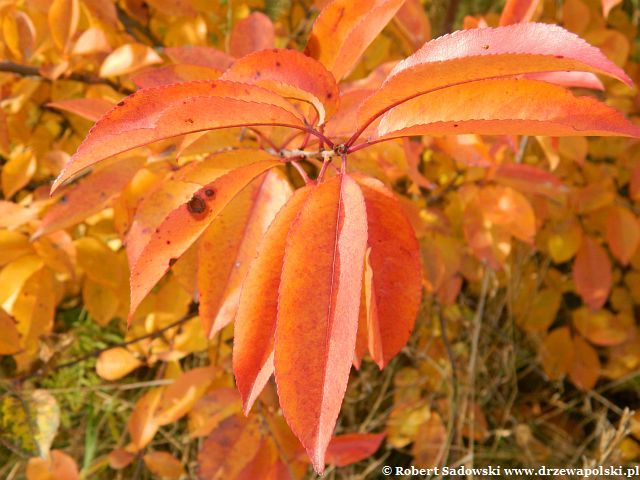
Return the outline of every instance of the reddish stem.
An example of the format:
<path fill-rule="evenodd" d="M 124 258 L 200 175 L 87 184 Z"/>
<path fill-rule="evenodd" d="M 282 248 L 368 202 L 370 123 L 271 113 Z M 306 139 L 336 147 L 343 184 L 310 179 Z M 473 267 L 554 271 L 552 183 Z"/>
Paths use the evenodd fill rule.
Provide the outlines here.
<path fill-rule="evenodd" d="M 289 163 L 296 169 L 303 179 L 306 185 L 315 183 L 314 182 L 308 175 L 306 172 L 298 162 L 294 160 L 293 160 Z"/>

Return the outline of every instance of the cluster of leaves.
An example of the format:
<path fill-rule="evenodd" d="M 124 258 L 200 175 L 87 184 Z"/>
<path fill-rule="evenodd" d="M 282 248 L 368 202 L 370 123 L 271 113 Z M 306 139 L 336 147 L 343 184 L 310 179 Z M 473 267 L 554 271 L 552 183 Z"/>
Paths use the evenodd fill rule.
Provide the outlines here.
<path fill-rule="evenodd" d="M 639 145 L 640 127 L 632 120 L 640 106 L 633 84 L 640 70 L 632 60 L 637 19 L 615 2 L 565 1 L 561 8 L 538 1 L 508 1 L 501 14 L 463 18 L 464 30 L 432 40 L 429 20 L 419 0 L 377 0 L 202 2 L 195 0 L 149 1 L 36 0 L 1 5 L 3 45 L 0 145 L 3 199 L 0 203 L 0 354 L 13 358 L 1 367 L 13 380 L 0 414 L 1 440 L 28 457 L 27 478 L 79 478 L 79 469 L 70 454 L 52 448 L 60 410 L 40 377 L 97 355 L 96 374 L 107 381 L 130 380 L 133 388 L 148 387 L 129 409 L 125 430 L 94 463 L 95 446 L 85 449 L 82 476 L 106 468 L 137 471 L 143 463 L 157 476 L 177 478 L 187 473 L 204 478 L 302 478 L 310 465 L 321 473 L 326 463 L 341 467 L 372 456 L 386 436 L 387 447 L 408 452 L 415 466 L 445 464 L 453 440 L 469 449 L 498 435 L 505 421 L 536 462 L 552 455 L 522 418 L 550 406 L 539 401 L 500 421 L 475 395 L 477 376 L 482 374 L 478 352 L 487 319 L 518 325 L 518 337 L 537 353 L 528 361 L 548 380 L 589 392 L 603 379 L 622 380 L 638 372 L 636 312 L 640 301 Z M 126 336 L 65 364 L 74 339 L 60 315 L 80 304 L 104 331 L 120 327 Z M 363 421 L 339 417 L 343 401 L 370 395 L 373 370 L 367 357 L 389 372 Z M 206 436 L 195 456 L 179 444 L 165 449 L 157 434 L 177 424 L 185 441 Z M 640 447 L 625 431 L 608 444 L 627 460 L 640 454 Z M 384 403 L 389 415 L 372 419 Z M 338 421 L 345 434 L 332 436 Z"/>

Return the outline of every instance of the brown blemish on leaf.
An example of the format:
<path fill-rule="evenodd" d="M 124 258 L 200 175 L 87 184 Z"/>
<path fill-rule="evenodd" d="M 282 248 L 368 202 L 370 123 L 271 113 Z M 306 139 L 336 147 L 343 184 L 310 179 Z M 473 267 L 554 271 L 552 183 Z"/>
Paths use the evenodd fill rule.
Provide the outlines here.
<path fill-rule="evenodd" d="M 192 214 L 199 215 L 206 211 L 206 203 L 199 195 L 194 195 L 187 204 L 188 211 Z"/>
<path fill-rule="evenodd" d="M 211 188 L 206 188 L 204 192 L 206 196 L 210 198 L 215 196 L 215 190 Z"/>
<path fill-rule="evenodd" d="M 171 267 L 176 263 L 178 259 L 176 258 L 170 258 L 169 261 L 169 267 Z"/>
<path fill-rule="evenodd" d="M 124 101 L 120 101 L 117 105 L 119 107 L 123 106 L 125 103 Z"/>

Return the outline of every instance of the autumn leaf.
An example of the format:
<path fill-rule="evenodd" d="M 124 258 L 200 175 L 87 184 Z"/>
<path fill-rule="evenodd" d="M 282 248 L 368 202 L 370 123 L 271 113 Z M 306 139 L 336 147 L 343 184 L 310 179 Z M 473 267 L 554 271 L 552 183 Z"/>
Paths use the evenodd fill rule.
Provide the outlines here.
<path fill-rule="evenodd" d="M 372 455 L 380 446 L 386 434 L 353 433 L 349 434 L 339 435 L 332 438 L 327 449 L 326 456 L 327 463 L 338 466 L 345 466 L 362 460 Z"/>
<path fill-rule="evenodd" d="M 405 0 L 376 0 L 372 2 L 368 0 L 334 0 L 321 11 L 314 24 L 306 48 L 305 53 L 321 62 L 333 75 L 338 82 L 350 72 L 366 49 L 373 40 L 393 17 L 403 4 Z"/>
<path fill-rule="evenodd" d="M 583 301 L 593 309 L 599 309 L 605 304 L 612 286 L 612 273 L 610 260 L 606 252 L 594 238 L 590 237 L 585 237 L 575 259 L 573 266 L 573 277 L 575 284 L 576 292 L 582 297 Z"/>
<path fill-rule="evenodd" d="M 257 255 L 250 267 L 243 285 L 234 328 L 233 367 L 238 389 L 242 398 L 245 412 L 249 411 L 254 402 L 273 372 L 273 341 L 275 333 L 278 307 L 278 294 L 287 238 L 292 225 L 314 187 L 306 187 L 296 191 L 294 195 L 278 213 L 266 232 Z"/>
<path fill-rule="evenodd" d="M 606 237 L 607 243 L 614 257 L 624 265 L 628 264 L 640 244 L 640 223 L 637 217 L 629 209 L 615 206 L 607 209 Z"/>
<path fill-rule="evenodd" d="M 235 318 L 241 289 L 250 266 L 256 254 L 258 246 L 262 241 L 264 233 L 276 214 L 291 196 L 292 190 L 287 180 L 278 171 L 271 171 L 259 177 L 232 200 L 203 234 L 199 243 L 198 282 L 200 304 L 199 309 L 201 319 L 206 335 L 210 338 Z"/>
<path fill-rule="evenodd" d="M 147 243 L 140 252 L 131 268 L 131 294 L 130 319 L 138 306 L 145 296 L 170 267 L 173 261 L 183 254 L 200 236 L 236 195 L 256 177 L 279 164 L 279 160 L 265 160 L 256 162 L 235 170 L 194 191 L 192 198 L 174 210 L 160 223 Z"/>
<path fill-rule="evenodd" d="M 304 125 L 292 106 L 280 96 L 256 86 L 220 81 L 205 82 L 190 82 L 142 90 L 124 100 L 97 122 L 52 186 L 52 192 L 73 175 L 94 164 L 109 157 L 155 141 L 197 131 L 245 125 L 283 125 L 304 130 Z"/>
<path fill-rule="evenodd" d="M 413 229 L 396 198 L 379 181 L 359 176 L 357 180 L 363 194 L 367 211 L 368 237 L 367 245 L 371 249 L 368 258 L 372 277 L 369 282 L 371 291 L 367 299 L 367 306 L 369 333 L 369 352 L 381 369 L 399 352 L 406 343 L 412 330 L 420 303 L 422 290 L 420 251 Z M 377 343 L 381 347 L 379 352 L 374 347 Z"/>
<path fill-rule="evenodd" d="M 246 18 L 238 22 L 234 27 L 231 33 L 229 43 L 229 53 L 237 58 L 239 58 L 254 52 L 267 49 L 274 47 L 275 39 L 274 27 L 270 19 L 264 14 L 260 12 L 253 12 Z"/>
<path fill-rule="evenodd" d="M 287 240 L 279 293 L 274 362 L 280 402 L 287 421 L 306 449 L 317 472 L 323 472 L 325 455 L 337 418 L 345 391 L 355 346 L 361 283 L 367 235 L 366 209 L 362 193 L 350 176 L 341 175 L 324 182 L 313 191 L 292 227 Z"/>

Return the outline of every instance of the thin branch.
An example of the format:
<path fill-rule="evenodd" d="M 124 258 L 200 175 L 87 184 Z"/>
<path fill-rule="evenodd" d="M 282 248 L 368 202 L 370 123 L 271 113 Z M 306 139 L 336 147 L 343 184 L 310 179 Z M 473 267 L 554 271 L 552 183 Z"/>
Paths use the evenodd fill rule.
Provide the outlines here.
<path fill-rule="evenodd" d="M 136 30 L 148 39 L 154 46 L 159 47 L 163 46 L 162 42 L 155 36 L 151 30 L 132 17 L 116 3 L 117 14 L 118 18 L 128 33 L 138 41 L 145 40 L 136 34 Z"/>
<path fill-rule="evenodd" d="M 314 181 L 309 177 L 307 173 L 297 161 L 294 160 L 290 162 L 292 166 L 293 166 L 303 179 L 306 185 L 314 183 Z"/>
<path fill-rule="evenodd" d="M 22 381 L 45 374 L 52 369 L 58 370 L 70 367 L 89 359 L 96 357 L 105 351 L 118 347 L 123 347 L 151 338 L 156 338 L 162 336 L 165 332 L 190 320 L 195 317 L 191 314 L 188 314 L 162 328 L 136 338 L 126 341 L 114 344 L 100 349 L 96 349 L 91 352 L 76 358 L 63 364 L 50 366 L 46 365 L 30 373 L 17 378 L 15 381 Z"/>
<path fill-rule="evenodd" d="M 108 79 L 98 77 L 87 72 L 73 72 L 61 77 L 62 78 L 81 82 L 89 84 L 102 84 L 107 85 L 119 92 L 127 94 L 132 93 L 132 91 Z M 0 72 L 4 72 L 13 73 L 22 76 L 30 76 L 42 78 L 47 81 L 51 81 L 52 80 L 42 75 L 38 67 L 29 65 L 20 64 L 9 61 L 2 61 L 0 64 Z"/>

